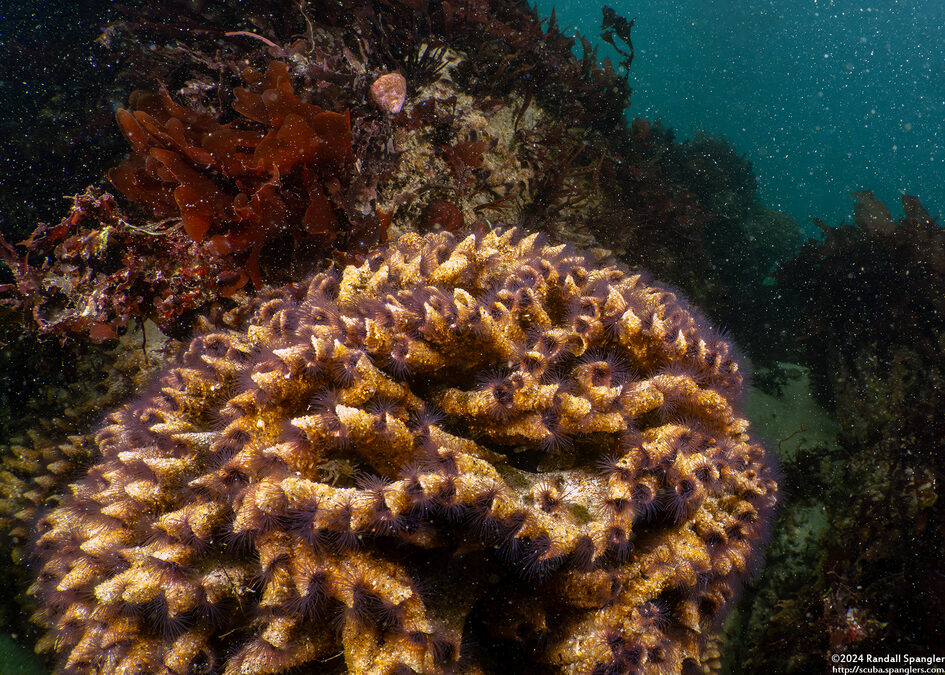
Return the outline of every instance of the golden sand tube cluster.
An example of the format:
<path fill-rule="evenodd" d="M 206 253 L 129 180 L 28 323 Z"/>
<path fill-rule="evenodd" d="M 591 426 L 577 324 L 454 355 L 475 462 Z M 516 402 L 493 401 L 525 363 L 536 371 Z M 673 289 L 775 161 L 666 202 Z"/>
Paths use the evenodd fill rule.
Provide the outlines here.
<path fill-rule="evenodd" d="M 64 500 L 37 523 L 36 621 L 47 630 L 39 645 L 68 673 L 276 673 L 311 662 L 327 672 L 378 673 L 492 672 L 503 663 L 542 663 L 548 673 L 675 672 L 701 665 L 703 648 L 758 553 L 777 492 L 772 466 L 733 408 L 743 382 L 730 345 L 672 293 L 581 252 L 509 229 L 456 240 L 450 234 L 407 235 L 360 264 L 319 274 L 300 287 L 261 304 L 247 331 L 203 334 L 134 401 L 112 414 L 96 436 L 98 456 Z"/>

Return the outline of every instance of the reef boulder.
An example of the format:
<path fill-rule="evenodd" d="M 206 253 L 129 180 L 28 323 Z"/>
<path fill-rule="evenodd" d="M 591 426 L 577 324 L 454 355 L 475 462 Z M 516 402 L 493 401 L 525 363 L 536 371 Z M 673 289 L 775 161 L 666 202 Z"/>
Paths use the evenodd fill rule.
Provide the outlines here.
<path fill-rule="evenodd" d="M 67 672 L 274 673 L 318 660 L 324 672 L 385 673 L 492 672 L 516 663 L 563 673 L 629 672 L 648 667 L 674 673 L 703 664 L 705 645 L 758 554 L 778 491 L 771 462 L 735 410 L 743 379 L 730 344 L 672 293 L 593 256 L 509 229 L 457 240 L 452 234 L 408 235 L 357 265 L 318 274 L 297 289 L 261 303 L 247 330 L 202 335 L 136 399 L 110 416 L 97 435 L 98 456 L 65 498 L 38 521 L 35 545 L 39 572 L 31 591 L 40 606 L 34 619 L 48 631 L 40 643 Z"/>

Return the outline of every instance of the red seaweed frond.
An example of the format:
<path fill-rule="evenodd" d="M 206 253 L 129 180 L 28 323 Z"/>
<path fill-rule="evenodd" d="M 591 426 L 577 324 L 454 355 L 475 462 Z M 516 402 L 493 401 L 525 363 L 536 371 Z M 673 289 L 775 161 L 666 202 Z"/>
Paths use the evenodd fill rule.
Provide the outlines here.
<path fill-rule="evenodd" d="M 208 239 L 211 250 L 221 256 L 246 253 L 246 270 L 256 287 L 261 283 L 258 260 L 261 247 L 281 233 L 333 241 L 339 230 L 337 211 L 342 210 L 341 191 L 350 178 L 353 161 L 350 114 L 329 112 L 299 99 L 291 87 L 287 65 L 273 60 L 264 74 L 248 68 L 242 72 L 248 87 L 236 87 L 233 108 L 242 117 L 231 124 L 221 124 L 210 115 L 178 105 L 164 88 L 159 93 L 133 92 L 129 110 L 119 110 L 117 120 L 134 153 L 108 176 L 124 196 L 150 209 L 157 218 L 180 216 L 185 232 L 198 243 Z"/>

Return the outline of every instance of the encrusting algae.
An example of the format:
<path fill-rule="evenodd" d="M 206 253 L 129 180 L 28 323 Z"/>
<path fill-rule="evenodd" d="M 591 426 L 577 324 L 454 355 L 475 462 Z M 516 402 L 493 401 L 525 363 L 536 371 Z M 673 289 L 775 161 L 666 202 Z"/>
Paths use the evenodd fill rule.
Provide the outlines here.
<path fill-rule="evenodd" d="M 95 438 L 99 456 L 61 504 L 40 518 L 35 548 L 40 570 L 31 591 L 40 607 L 34 619 L 48 630 L 39 647 L 57 655 L 62 673 L 275 673 L 318 660 L 324 672 L 381 673 L 493 672 L 501 663 L 543 664 L 543 673 L 679 672 L 701 667 L 705 649 L 741 581 L 758 557 L 777 492 L 772 464 L 734 409 L 743 381 L 730 345 L 672 293 L 586 254 L 508 229 L 456 239 L 451 234 L 407 235 L 360 264 L 318 274 L 292 292 L 262 302 L 247 330 L 203 334 L 134 401 L 112 414 Z"/>

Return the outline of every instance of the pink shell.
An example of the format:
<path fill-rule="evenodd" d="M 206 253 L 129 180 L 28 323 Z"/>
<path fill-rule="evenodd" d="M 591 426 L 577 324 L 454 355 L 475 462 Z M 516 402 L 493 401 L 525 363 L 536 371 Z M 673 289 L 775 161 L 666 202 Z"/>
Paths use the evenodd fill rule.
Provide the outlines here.
<path fill-rule="evenodd" d="M 370 98 L 373 104 L 387 113 L 396 114 L 400 112 L 404 104 L 406 96 L 406 80 L 400 73 L 388 73 L 375 80 L 370 89 Z"/>

